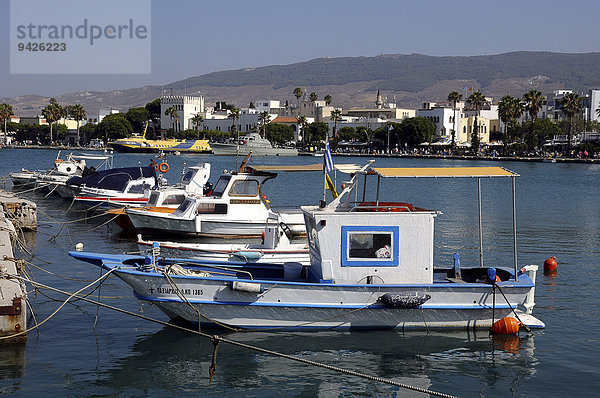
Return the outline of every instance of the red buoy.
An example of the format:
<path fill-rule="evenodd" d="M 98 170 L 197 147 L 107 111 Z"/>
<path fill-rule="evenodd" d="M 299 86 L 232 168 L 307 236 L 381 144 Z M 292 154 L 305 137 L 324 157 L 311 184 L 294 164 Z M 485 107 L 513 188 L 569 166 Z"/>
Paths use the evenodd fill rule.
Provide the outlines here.
<path fill-rule="evenodd" d="M 518 333 L 520 327 L 520 323 L 518 322 L 516 318 L 510 317 L 504 317 L 497 321 L 492 325 L 492 333 L 497 334 L 501 334 L 505 335 L 514 334 Z"/>
<path fill-rule="evenodd" d="M 557 271 L 557 263 L 556 258 L 552 256 L 544 261 L 544 274 L 547 275 L 555 274 Z"/>

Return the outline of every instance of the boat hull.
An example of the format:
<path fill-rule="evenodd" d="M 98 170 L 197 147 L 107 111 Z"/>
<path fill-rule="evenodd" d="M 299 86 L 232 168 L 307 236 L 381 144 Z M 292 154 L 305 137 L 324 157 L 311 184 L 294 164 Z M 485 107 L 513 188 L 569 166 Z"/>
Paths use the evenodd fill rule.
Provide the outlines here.
<path fill-rule="evenodd" d="M 298 150 L 291 148 L 281 148 L 265 147 L 255 146 L 251 147 L 242 145 L 238 146 L 234 144 L 211 143 L 212 150 L 215 155 L 236 155 L 236 153 L 239 155 L 244 156 L 251 152 L 253 156 L 298 156 Z"/>
<path fill-rule="evenodd" d="M 446 329 L 489 328 L 495 320 L 512 315 L 513 311 L 498 292 L 495 297 L 496 303 L 494 308 L 492 286 L 484 284 L 457 284 L 441 283 L 421 286 L 357 285 L 339 285 L 319 283 L 279 282 L 255 280 L 246 282 L 260 289 L 255 292 L 232 289 L 231 280 L 220 278 L 195 278 L 172 276 L 173 284 L 160 274 L 141 272 L 127 272 L 117 271 L 117 275 L 132 287 L 137 298 L 155 304 L 171 318 L 212 326 L 258 329 L 393 329 L 428 329 L 435 328 Z M 386 293 L 405 294 L 423 293 L 432 298 L 417 308 L 392 308 L 384 305 L 377 299 Z M 507 281 L 502 288 L 513 309 L 524 302 L 530 290 L 531 285 L 513 286 Z M 531 328 L 542 328 L 544 324 L 532 316 L 521 312 L 522 317 Z M 185 303 L 178 297 L 176 289 L 187 298 Z"/>

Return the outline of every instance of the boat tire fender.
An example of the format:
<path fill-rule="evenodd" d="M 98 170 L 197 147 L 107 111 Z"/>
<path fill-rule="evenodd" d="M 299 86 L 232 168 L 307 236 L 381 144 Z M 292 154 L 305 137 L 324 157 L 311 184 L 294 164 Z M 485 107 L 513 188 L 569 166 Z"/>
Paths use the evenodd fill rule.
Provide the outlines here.
<path fill-rule="evenodd" d="M 377 299 L 386 306 L 395 308 L 410 309 L 417 308 L 430 299 L 431 297 L 430 295 L 422 292 L 408 292 L 404 293 L 387 293 Z"/>

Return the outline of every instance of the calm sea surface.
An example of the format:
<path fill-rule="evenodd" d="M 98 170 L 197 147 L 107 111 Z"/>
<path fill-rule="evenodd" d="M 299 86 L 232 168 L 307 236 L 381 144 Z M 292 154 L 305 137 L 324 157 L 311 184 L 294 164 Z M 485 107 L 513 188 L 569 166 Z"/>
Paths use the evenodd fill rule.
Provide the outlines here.
<path fill-rule="evenodd" d="M 265 348 L 454 395 L 495 397 L 598 396 L 600 389 L 600 165 L 377 158 L 375 165 L 410 167 L 441 166 L 503 166 L 522 175 L 517 180 L 518 264 L 540 264 L 547 258 L 555 255 L 560 266 L 554 279 L 539 273 L 534 314 L 546 323 L 546 329 L 520 339 L 491 339 L 487 333 L 404 333 L 393 331 L 361 332 L 233 333 L 228 338 Z M 416 396 L 409 391 L 222 344 L 219 349 L 217 376 L 210 382 L 208 372 L 212 357 L 212 344 L 205 339 L 75 300 L 30 335 L 25 346 L 0 346 L 0 393 L 9 396 L 290 396 Z M 72 292 L 100 276 L 99 268 L 71 259 L 66 253 L 81 241 L 86 250 L 116 253 L 136 250 L 135 244 L 114 225 L 103 225 L 106 219 L 84 220 L 85 213 L 55 196 L 31 193 L 24 195 L 38 204 L 39 232 L 25 234 L 26 243 L 33 255 L 31 262 L 49 273 L 30 266 L 30 275 L 39 282 Z M 453 252 L 460 252 L 463 265 L 478 264 L 477 203 L 476 180 L 389 180 L 382 193 L 384 199 L 408 202 L 444 212 L 436 220 L 435 264 L 451 266 Z M 512 265 L 512 214 L 511 187 L 508 180 L 482 180 L 483 196 L 484 258 L 486 265 Z M 318 173 L 282 173 L 264 186 L 272 205 L 286 207 L 317 203 L 322 196 L 322 179 Z M 115 277 L 106 281 L 91 297 L 101 296 L 100 301 L 162 320 L 168 319 L 159 309 L 135 300 L 130 288 Z M 49 169 L 57 152 L 49 150 L 0 149 L 0 176 L 22 169 Z M 184 161 L 188 166 L 203 161 L 212 163 L 212 182 L 223 169 L 235 169 L 235 157 L 185 155 L 170 157 L 171 171 L 166 175 L 172 183 L 178 180 Z M 48 317 L 66 297 L 56 293 L 30 291 L 29 295 L 38 323 Z M 293 158 L 255 158 L 253 164 L 307 164 L 320 162 L 323 158 L 301 157 Z M 147 165 L 153 155 L 115 154 L 115 167 Z M 365 163 L 366 158 L 335 158 L 335 163 Z"/>

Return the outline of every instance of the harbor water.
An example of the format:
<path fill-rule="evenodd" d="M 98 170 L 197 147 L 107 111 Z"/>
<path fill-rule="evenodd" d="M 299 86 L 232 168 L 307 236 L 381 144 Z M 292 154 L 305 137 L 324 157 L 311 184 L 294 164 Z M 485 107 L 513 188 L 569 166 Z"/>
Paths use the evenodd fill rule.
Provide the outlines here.
<path fill-rule="evenodd" d="M 598 305 L 600 262 L 600 164 L 575 164 L 477 161 L 407 158 L 377 158 L 375 165 L 385 167 L 502 166 L 520 174 L 516 184 L 519 265 L 539 264 L 534 315 L 546 323 L 546 328 L 529 335 L 490 338 L 487 332 L 334 331 L 269 333 L 209 331 L 240 342 L 403 383 L 458 396 L 510 397 L 595 396 L 600 390 L 600 310 Z M 412 391 L 224 344 L 219 345 L 216 377 L 208 378 L 214 349 L 210 340 L 74 299 L 52 316 L 67 296 L 30 287 L 29 297 L 35 318 L 29 317 L 29 327 L 51 317 L 37 329 L 30 332 L 25 345 L 0 345 L 0 394 L 10 396 L 239 396 L 275 397 L 284 396 L 425 396 Z M 38 203 L 38 233 L 26 233 L 20 238 L 30 252 L 19 255 L 30 262 L 26 274 L 36 281 L 73 293 L 100 276 L 100 268 L 74 260 L 66 254 L 81 242 L 85 250 L 113 253 L 136 252 L 135 242 L 105 217 L 93 217 L 69 201 L 39 192 L 28 192 L 21 195 Z M 460 253 L 462 266 L 479 265 L 477 179 L 420 179 L 385 181 L 381 195 L 384 200 L 406 202 L 443 212 L 436 219 L 435 265 L 451 267 L 453 253 Z M 512 188 L 509 179 L 481 179 L 484 264 L 513 267 L 512 216 Z M 322 173 L 283 173 L 265 184 L 265 194 L 275 208 L 317 204 L 323 197 Z M 155 307 L 136 300 L 127 284 L 112 276 L 87 298 L 168 322 L 168 317 Z M 49 169 L 58 151 L 38 149 L 0 149 L 0 176 L 23 169 Z M 189 167 L 203 161 L 212 163 L 211 183 L 224 170 L 236 169 L 235 156 L 183 155 L 169 157 L 168 180 L 177 182 L 185 162 Z M 253 158 L 249 164 L 309 164 L 322 162 L 323 157 Z M 154 154 L 115 154 L 114 167 L 148 165 Z M 542 275 L 544 259 L 554 255 L 559 263 L 556 276 Z M 364 164 L 369 158 L 335 157 L 333 162 Z M 375 178 L 366 185 L 374 198 Z M 348 177 L 338 173 L 337 186 Z M 10 190 L 13 185 L 4 178 L 5 188 Z"/>

